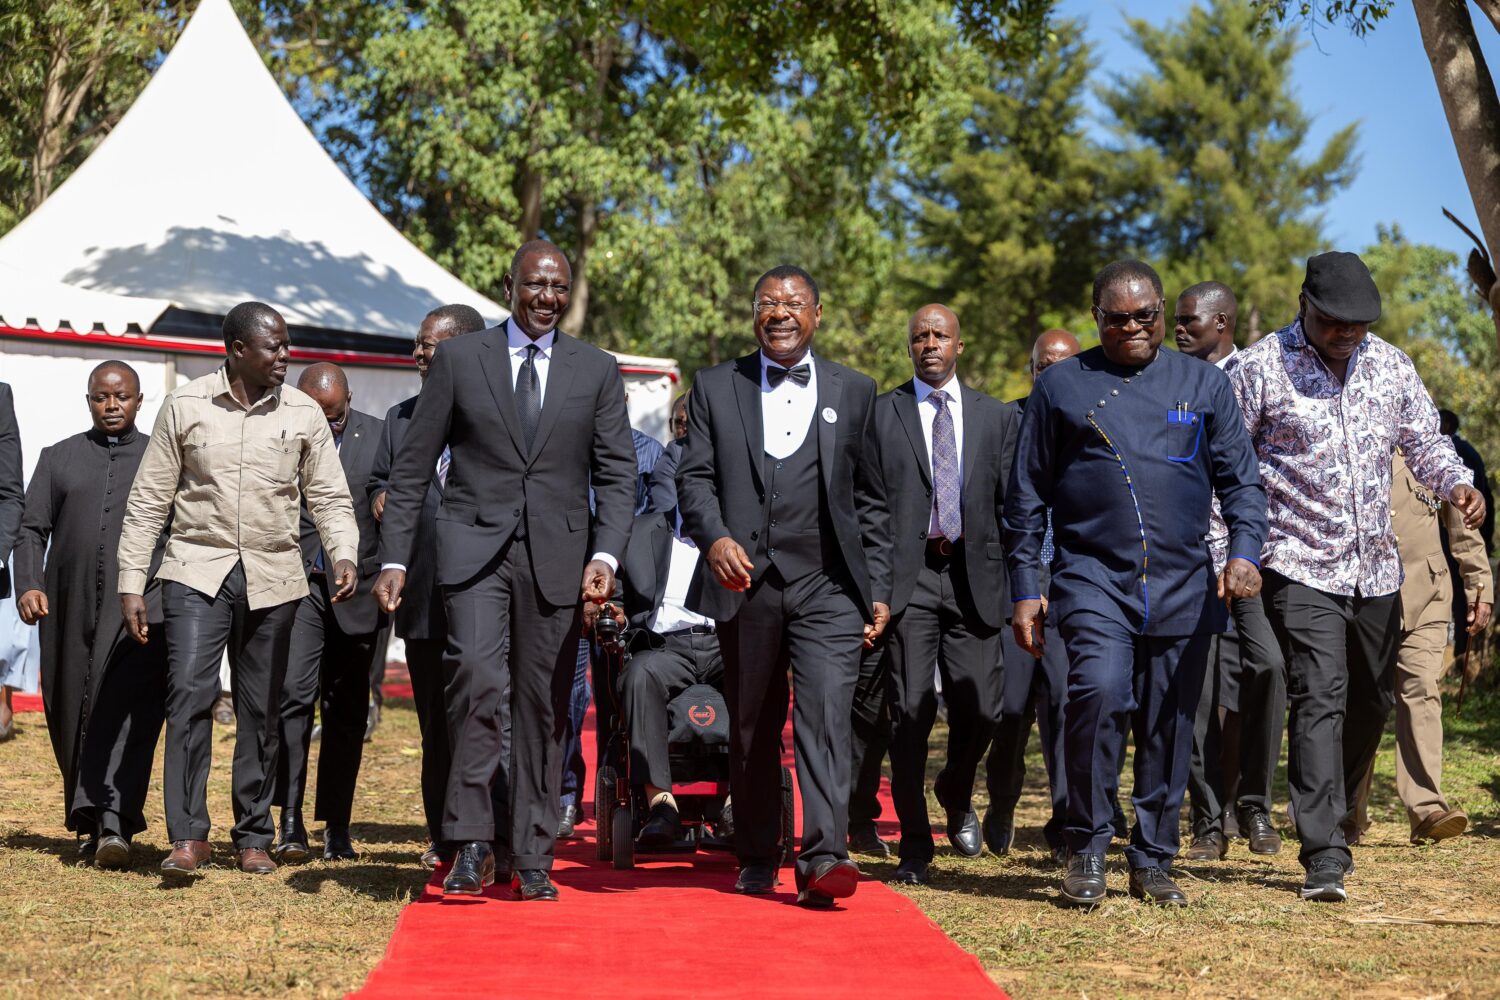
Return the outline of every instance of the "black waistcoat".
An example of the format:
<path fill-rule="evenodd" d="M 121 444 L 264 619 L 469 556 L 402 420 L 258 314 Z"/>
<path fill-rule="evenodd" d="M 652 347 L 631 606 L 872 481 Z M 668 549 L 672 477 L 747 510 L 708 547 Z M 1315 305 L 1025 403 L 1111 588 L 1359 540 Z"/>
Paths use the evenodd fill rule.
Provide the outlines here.
<path fill-rule="evenodd" d="M 784 580 L 791 582 L 819 570 L 826 573 L 843 564 L 828 511 L 820 468 L 816 428 L 810 426 L 803 443 L 793 454 L 783 459 L 776 459 L 768 453 L 763 456 L 767 495 L 766 508 L 767 517 L 753 561 L 766 561 L 776 566 Z"/>

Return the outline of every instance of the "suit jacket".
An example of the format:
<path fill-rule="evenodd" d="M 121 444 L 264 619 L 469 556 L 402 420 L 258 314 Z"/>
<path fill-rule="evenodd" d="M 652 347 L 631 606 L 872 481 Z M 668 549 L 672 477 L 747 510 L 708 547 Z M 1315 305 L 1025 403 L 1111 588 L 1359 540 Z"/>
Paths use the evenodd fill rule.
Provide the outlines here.
<path fill-rule="evenodd" d="M 964 570 L 981 621 L 994 629 L 1003 625 L 1011 610 L 1000 527 L 1020 416 L 1015 404 L 1004 403 L 966 385 L 960 385 L 963 414 L 962 491 Z M 899 614 L 909 602 L 918 572 L 923 563 L 931 518 L 933 486 L 930 458 L 919 415 L 914 384 L 910 380 L 879 397 L 874 415 L 882 480 L 887 484 L 892 540 L 892 615 Z"/>
<path fill-rule="evenodd" d="M 630 540 L 620 566 L 618 592 L 627 620 L 630 645 L 634 650 L 653 646 L 649 625 L 664 598 L 669 573 L 675 515 L 652 512 L 636 517 Z"/>
<path fill-rule="evenodd" d="M 371 513 L 368 488 L 371 469 L 379 446 L 384 422 L 376 417 L 351 408 L 338 449 L 339 460 L 349 487 L 359 534 L 356 590 L 349 600 L 333 606 L 334 617 L 346 635 L 361 635 L 378 631 L 384 624 L 384 616 L 371 593 L 379 568 L 379 526 Z M 300 543 L 305 569 L 310 575 L 321 553 L 325 572 L 332 573 L 335 565 L 324 550 L 315 524 L 304 504 L 300 517 Z"/>
<path fill-rule="evenodd" d="M 403 639 L 445 639 L 447 627 L 442 593 L 436 582 L 436 518 L 443 496 L 443 488 L 435 475 L 430 479 L 418 520 L 412 556 L 407 566 L 407 579 L 402 600 L 393 617 L 396 634 Z M 414 396 L 391 407 L 386 415 L 370 476 L 368 495 L 371 500 L 388 489 L 391 469 L 413 415 L 418 397 Z"/>
<path fill-rule="evenodd" d="M 592 534 L 594 548 L 619 558 L 628 543 L 635 501 L 637 470 L 621 378 L 613 356 L 558 331 L 552 352 L 540 419 L 531 448 L 525 446 L 516 403 L 505 326 L 447 340 L 439 345 L 392 469 L 382 529 L 382 562 L 409 565 L 426 494 L 445 444 L 451 452 L 445 491 L 436 518 L 436 581 L 443 586 L 463 584 L 484 569 L 514 535 L 523 516 L 533 569 L 542 595 L 551 605 L 576 605 Z M 589 497 L 591 483 L 597 504 L 591 522 Z"/>
<path fill-rule="evenodd" d="M 767 519 L 765 487 L 760 356 L 758 352 L 697 373 L 688 406 L 689 433 L 678 471 L 678 503 L 686 532 L 706 555 L 715 541 L 728 535 L 752 555 Z M 809 434 L 816 437 L 821 479 L 844 566 L 828 568 L 831 573 L 843 569 L 857 590 L 867 622 L 872 620 L 872 602 L 890 604 L 891 580 L 889 525 L 885 486 L 880 476 L 874 428 L 875 383 L 867 376 L 817 356 L 817 405 Z M 718 621 L 732 619 L 746 596 L 720 586 L 704 559 L 687 598 L 690 609 Z M 755 565 L 751 578 L 756 582 L 768 565 L 763 559 Z M 833 423 L 822 417 L 827 410 L 836 415 Z"/>
<path fill-rule="evenodd" d="M 1404 577 L 1401 589 L 1403 628 L 1408 631 L 1433 621 L 1449 622 L 1453 613 L 1453 583 L 1440 539 L 1440 527 L 1447 529 L 1453 555 L 1460 568 L 1467 606 L 1477 600 L 1494 602 L 1494 578 L 1479 529 L 1465 528 L 1461 513 L 1418 483 L 1398 451 L 1393 463 L 1391 517 L 1403 566 Z"/>
<path fill-rule="evenodd" d="M 14 411 L 12 387 L 5 383 L 0 383 L 0 598 L 9 597 L 11 592 L 10 572 L 7 565 L 19 532 L 25 503 L 23 464 L 20 435 Z"/>

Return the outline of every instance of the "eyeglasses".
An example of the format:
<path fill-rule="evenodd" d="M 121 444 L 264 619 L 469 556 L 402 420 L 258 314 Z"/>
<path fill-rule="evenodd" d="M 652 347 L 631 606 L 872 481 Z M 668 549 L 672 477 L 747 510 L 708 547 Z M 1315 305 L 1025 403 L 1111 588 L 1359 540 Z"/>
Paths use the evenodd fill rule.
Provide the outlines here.
<path fill-rule="evenodd" d="M 1158 306 L 1154 308 L 1129 312 L 1104 311 L 1095 305 L 1093 311 L 1106 328 L 1117 329 L 1127 326 L 1132 320 L 1142 328 L 1151 326 L 1163 312 L 1163 302 L 1159 302 Z"/>
<path fill-rule="evenodd" d="M 788 312 L 795 315 L 801 313 L 810 307 L 808 303 L 800 302 L 786 302 L 774 300 L 759 300 L 752 303 L 756 314 L 764 314 L 772 312 L 779 308 L 783 308 Z"/>

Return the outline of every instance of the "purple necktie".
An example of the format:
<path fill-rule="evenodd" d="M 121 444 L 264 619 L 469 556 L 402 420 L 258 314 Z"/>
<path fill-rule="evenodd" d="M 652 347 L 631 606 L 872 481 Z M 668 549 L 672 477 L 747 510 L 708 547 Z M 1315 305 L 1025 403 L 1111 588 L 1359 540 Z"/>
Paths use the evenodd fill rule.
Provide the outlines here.
<path fill-rule="evenodd" d="M 947 405 L 949 398 L 946 392 L 937 389 L 928 396 L 936 408 L 932 430 L 932 466 L 939 531 L 950 541 L 956 541 L 962 536 L 961 488 L 955 430 L 952 414 Z"/>

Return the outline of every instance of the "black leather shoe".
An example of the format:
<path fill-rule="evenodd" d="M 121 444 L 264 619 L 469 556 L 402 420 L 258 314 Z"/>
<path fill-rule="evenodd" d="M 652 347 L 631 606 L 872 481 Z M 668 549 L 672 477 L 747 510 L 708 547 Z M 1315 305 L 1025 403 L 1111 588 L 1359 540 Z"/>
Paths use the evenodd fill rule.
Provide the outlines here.
<path fill-rule="evenodd" d="M 1067 871 L 1062 884 L 1061 894 L 1066 901 L 1074 905 L 1092 907 L 1103 901 L 1106 895 L 1104 856 L 1097 854 L 1074 854 L 1069 858 Z"/>
<path fill-rule="evenodd" d="M 552 882 L 547 871 L 538 869 L 517 870 L 512 877 L 511 886 L 519 899 L 525 901 L 557 901 L 560 893 Z"/>
<path fill-rule="evenodd" d="M 806 888 L 834 899 L 846 898 L 853 895 L 857 887 L 860 877 L 859 869 L 854 862 L 846 858 L 825 861 L 816 866 L 808 879 Z"/>
<path fill-rule="evenodd" d="M 129 868 L 131 861 L 131 850 L 129 841 L 117 834 L 106 834 L 98 840 L 94 858 L 95 863 L 99 868 L 118 870 Z"/>
<path fill-rule="evenodd" d="M 982 825 L 984 844 L 996 855 L 1008 855 L 1014 840 L 1014 822 L 1013 813 L 996 810 L 987 810 Z"/>
<path fill-rule="evenodd" d="M 429 870 L 434 870 L 445 860 L 441 851 L 438 845 L 434 843 L 429 845 L 427 849 L 420 856 L 419 863 L 425 868 Z"/>
<path fill-rule="evenodd" d="M 950 843 L 959 854 L 968 857 L 976 857 L 980 855 L 983 845 L 979 821 L 976 812 L 972 809 L 961 815 L 949 814 L 946 830 Z"/>
<path fill-rule="evenodd" d="M 1183 859 L 1191 861 L 1204 861 L 1221 860 L 1227 855 L 1228 845 L 1224 835 L 1217 831 L 1209 831 L 1195 836 L 1188 848 L 1183 853 Z"/>
<path fill-rule="evenodd" d="M 495 857 L 487 843 L 475 841 L 464 844 L 458 851 L 452 869 L 443 882 L 444 894 L 465 895 L 479 895 L 495 881 Z"/>
<path fill-rule="evenodd" d="M 562 807 L 556 835 L 557 839 L 573 839 L 575 835 L 575 828 L 581 817 L 580 811 L 576 805 L 571 804 Z"/>
<path fill-rule="evenodd" d="M 734 839 L 734 825 L 731 804 L 727 800 L 722 808 L 719 820 L 715 825 L 715 833 L 718 839 L 731 843 Z"/>
<path fill-rule="evenodd" d="M 1150 903 L 1173 906 L 1183 906 L 1187 904 L 1187 898 L 1180 888 L 1162 868 L 1154 866 L 1131 869 L 1129 879 L 1129 892 L 1131 896 Z"/>
<path fill-rule="evenodd" d="M 1242 811 L 1240 823 L 1240 827 L 1247 840 L 1249 849 L 1252 853 L 1260 855 L 1274 855 L 1279 853 L 1282 847 L 1282 839 L 1265 812 L 1257 808 L 1250 808 Z"/>
<path fill-rule="evenodd" d="M 797 897 L 797 905 L 810 909 L 832 909 L 836 904 L 835 899 L 811 889 L 800 890 Z"/>
<path fill-rule="evenodd" d="M 929 881 L 929 864 L 925 861 L 909 859 L 900 861 L 891 880 L 895 884 L 912 885 L 927 885 Z"/>
<path fill-rule="evenodd" d="M 353 845 L 347 826 L 338 826 L 330 825 L 325 828 L 323 835 L 324 848 L 323 853 L 324 860 L 332 861 L 337 860 L 354 860 L 359 856 Z"/>
<path fill-rule="evenodd" d="M 879 858 L 890 858 L 892 854 L 889 844 L 880 838 L 875 828 L 871 826 L 851 831 L 848 838 L 848 849 L 849 853 L 872 856 Z"/>
<path fill-rule="evenodd" d="M 679 813 L 675 806 L 664 800 L 651 807 L 648 817 L 637 838 L 637 843 L 641 848 L 649 850 L 667 847 L 682 838 L 683 834 Z"/>
<path fill-rule="evenodd" d="M 281 812 L 278 842 L 270 851 L 272 858 L 280 864 L 291 864 L 303 862 L 310 856 L 309 837 L 303 823 L 299 808 L 285 807 Z"/>
<path fill-rule="evenodd" d="M 1301 898 L 1308 901 L 1331 902 L 1343 902 L 1348 899 L 1344 884 L 1344 866 L 1338 860 L 1324 857 L 1314 860 L 1308 870 L 1304 885 L 1299 891 Z"/>
<path fill-rule="evenodd" d="M 95 864 L 97 850 L 100 842 L 96 836 L 88 836 L 78 840 L 79 857 L 78 864 L 85 866 L 91 866 Z"/>
<path fill-rule="evenodd" d="M 737 893 L 752 895 L 762 895 L 771 893 L 780 882 L 776 869 L 768 864 L 752 863 L 743 865 L 739 871 L 735 887 Z"/>

